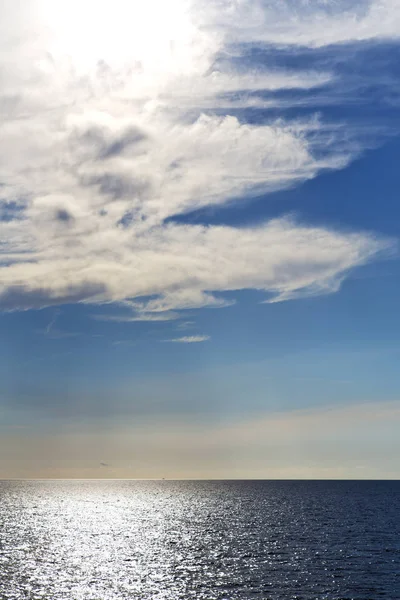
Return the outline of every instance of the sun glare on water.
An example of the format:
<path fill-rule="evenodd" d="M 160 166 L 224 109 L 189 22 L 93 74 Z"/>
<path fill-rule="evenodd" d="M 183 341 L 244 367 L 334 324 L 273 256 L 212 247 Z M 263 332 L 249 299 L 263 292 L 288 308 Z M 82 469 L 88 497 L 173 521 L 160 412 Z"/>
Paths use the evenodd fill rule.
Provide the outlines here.
<path fill-rule="evenodd" d="M 190 7 L 187 0 L 92 0 L 63 0 L 57 3 L 52 0 L 43 0 L 41 6 L 41 18 L 50 36 L 51 54 L 56 57 L 68 57 L 77 70 L 85 71 L 102 61 L 113 68 L 130 66 L 141 72 L 154 77 L 169 74 L 189 73 L 198 54 L 199 34 L 190 18 Z"/>

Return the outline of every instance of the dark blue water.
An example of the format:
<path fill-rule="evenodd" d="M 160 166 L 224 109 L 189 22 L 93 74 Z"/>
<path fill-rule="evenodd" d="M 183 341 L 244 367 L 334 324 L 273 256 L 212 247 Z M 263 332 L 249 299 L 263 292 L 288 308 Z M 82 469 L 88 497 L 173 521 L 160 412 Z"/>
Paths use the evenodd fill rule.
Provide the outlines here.
<path fill-rule="evenodd" d="M 83 599 L 202 599 L 206 600 L 265 599 L 281 600 L 352 599 L 400 599 L 400 482 L 318 482 L 296 481 L 196 482 L 74 481 L 4 482 L 0 483 L 0 599 L 78 600 Z"/>

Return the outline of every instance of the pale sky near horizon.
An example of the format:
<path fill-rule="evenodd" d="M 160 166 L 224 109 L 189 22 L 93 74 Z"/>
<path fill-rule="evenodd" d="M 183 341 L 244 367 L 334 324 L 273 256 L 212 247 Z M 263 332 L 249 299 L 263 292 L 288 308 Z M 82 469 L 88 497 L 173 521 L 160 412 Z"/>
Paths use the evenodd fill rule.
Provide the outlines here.
<path fill-rule="evenodd" d="M 400 3 L 396 0 L 146 0 L 27 0 L 22 3 L 3 0 L 0 11 L 0 478 L 38 477 L 143 478 L 399 478 L 400 348 L 399 176 L 400 136 Z"/>

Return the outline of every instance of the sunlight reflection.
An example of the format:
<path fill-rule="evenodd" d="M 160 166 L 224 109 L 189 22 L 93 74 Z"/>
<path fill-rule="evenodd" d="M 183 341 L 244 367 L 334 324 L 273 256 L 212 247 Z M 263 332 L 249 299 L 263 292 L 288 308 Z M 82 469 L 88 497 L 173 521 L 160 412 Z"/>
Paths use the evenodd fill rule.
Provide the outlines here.
<path fill-rule="evenodd" d="M 132 483 L 114 482 L 117 494 L 110 494 L 110 482 L 63 482 L 59 484 L 43 482 L 39 495 L 33 499 L 33 509 L 36 513 L 35 528 L 28 536 L 36 538 L 36 548 L 47 547 L 46 557 L 47 567 L 41 564 L 40 571 L 47 579 L 47 585 L 55 585 L 54 576 L 57 580 L 58 597 L 89 598 L 114 598 L 116 588 L 121 595 L 141 593 L 157 587 L 161 583 L 168 584 L 169 594 L 156 597 L 173 598 L 175 593 L 182 592 L 183 582 L 175 568 L 179 559 L 176 547 L 181 537 L 181 524 L 184 519 L 184 503 L 176 502 L 174 493 L 164 493 L 161 484 L 143 482 L 132 488 Z M 35 575 L 31 579 L 32 590 L 39 584 Z M 103 595 L 106 587 L 110 586 L 110 596 Z M 66 485 L 69 491 L 65 495 Z"/>

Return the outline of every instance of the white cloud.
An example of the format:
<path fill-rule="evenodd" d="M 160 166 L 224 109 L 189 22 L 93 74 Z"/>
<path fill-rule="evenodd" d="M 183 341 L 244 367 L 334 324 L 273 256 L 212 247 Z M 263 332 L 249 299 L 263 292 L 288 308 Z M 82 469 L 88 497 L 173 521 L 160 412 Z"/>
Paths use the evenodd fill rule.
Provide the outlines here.
<path fill-rule="evenodd" d="M 198 15 L 217 30 L 219 34 L 235 44 L 239 42 L 262 42 L 281 45 L 298 45 L 317 47 L 341 43 L 348 43 L 378 39 L 395 39 L 400 37 L 400 6 L 397 0 L 337 0 L 333 3 L 322 0 L 241 0 L 234 2 L 230 0 L 220 0 L 215 3 L 208 3 L 203 0 Z"/>
<path fill-rule="evenodd" d="M 166 220 L 206 205 L 222 206 L 231 199 L 281 189 L 316 176 L 321 169 L 344 167 L 350 159 L 355 148 L 343 142 L 341 131 L 316 119 L 247 124 L 220 107 L 248 101 L 221 98 L 225 92 L 297 88 L 309 89 L 333 80 L 327 72 L 278 72 L 266 68 L 246 74 L 231 65 L 217 68 L 216 56 L 224 52 L 240 21 L 244 38 L 255 35 L 251 11 L 242 19 L 243 3 L 218 2 L 214 14 L 202 4 L 174 0 L 167 10 L 153 0 L 140 11 L 124 1 L 98 3 L 64 2 L 57 9 L 58 17 L 47 0 L 29 0 L 24 11 L 8 0 L 0 8 L 0 113 L 4 120 L 0 144 L 0 174 L 5 220 L 1 221 L 0 307 L 7 310 L 34 308 L 71 302 L 103 303 L 136 298 L 130 316 L 95 316 L 109 321 L 170 320 L 177 317 L 176 310 L 230 305 L 223 292 L 254 288 L 274 294 L 276 300 L 337 290 L 348 271 L 390 248 L 392 242 L 361 233 L 340 233 L 321 227 L 307 227 L 285 219 L 247 228 L 181 225 Z M 289 43 L 303 35 L 281 27 L 278 4 L 266 3 L 265 16 L 272 15 L 265 35 L 277 42 L 276 31 Z M 162 27 L 153 17 L 156 4 L 165 16 Z M 222 29 L 217 18 L 231 14 Z M 310 21 L 295 18 L 299 30 Z M 86 45 L 88 26 L 93 44 Z M 251 3 L 257 12 L 262 4 Z"/>
<path fill-rule="evenodd" d="M 74 301 L 99 302 L 119 301 L 127 297 L 159 296 L 156 300 L 138 303 L 137 310 L 145 315 L 167 312 L 168 320 L 172 310 L 206 306 L 215 307 L 231 304 L 212 293 L 254 288 L 286 296 L 299 290 L 312 293 L 336 290 L 342 278 L 350 268 L 364 263 L 391 244 L 364 234 L 340 234 L 320 228 L 301 226 L 286 220 L 274 220 L 263 226 L 245 228 L 188 226 L 172 224 L 150 229 L 133 237 L 131 231 L 106 230 L 103 234 L 99 231 L 92 235 L 82 236 L 71 233 L 64 237 L 54 235 L 51 246 L 38 249 L 34 256 L 36 262 L 17 262 L 2 269 L 3 294 L 1 300 L 5 309 L 37 307 Z"/>
<path fill-rule="evenodd" d="M 164 340 L 167 341 L 177 343 L 199 343 L 210 340 L 210 336 L 204 335 L 198 335 L 194 336 L 185 336 L 168 340 Z"/>
<path fill-rule="evenodd" d="M 90 317 L 94 319 L 100 321 L 105 321 L 121 323 L 134 322 L 163 322 L 168 321 L 175 320 L 179 318 L 179 313 L 169 312 L 165 311 L 167 312 L 158 313 L 138 312 L 133 315 L 128 314 L 124 315 L 115 315 L 95 314 Z"/>

